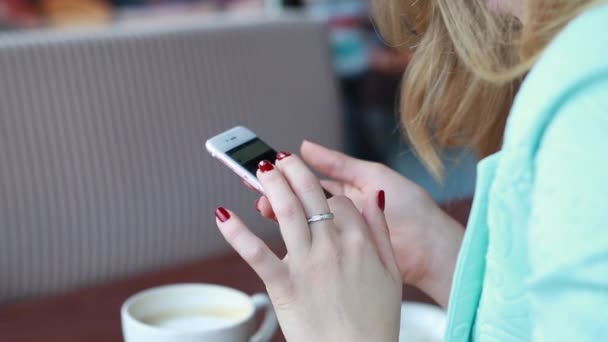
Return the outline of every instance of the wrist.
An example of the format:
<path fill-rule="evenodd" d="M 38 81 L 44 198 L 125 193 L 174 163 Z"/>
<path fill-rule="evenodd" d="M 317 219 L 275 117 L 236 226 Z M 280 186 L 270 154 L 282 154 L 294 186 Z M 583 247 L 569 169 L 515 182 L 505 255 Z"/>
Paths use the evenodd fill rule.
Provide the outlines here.
<path fill-rule="evenodd" d="M 464 235 L 464 227 L 438 208 L 438 212 L 432 220 L 428 230 L 429 248 L 428 259 L 424 270 L 418 280 L 414 285 L 429 295 L 439 304 L 443 307 L 447 307 L 455 269 L 458 256 Z"/>

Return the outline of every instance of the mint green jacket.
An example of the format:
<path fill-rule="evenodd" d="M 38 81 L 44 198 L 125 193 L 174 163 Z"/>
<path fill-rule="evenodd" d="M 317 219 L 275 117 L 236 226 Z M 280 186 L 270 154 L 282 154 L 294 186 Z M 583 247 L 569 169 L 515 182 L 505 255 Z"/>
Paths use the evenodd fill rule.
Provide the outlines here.
<path fill-rule="evenodd" d="M 602 5 L 586 12 L 570 23 L 549 46 L 527 77 L 518 94 L 508 120 L 502 150 L 479 163 L 477 186 L 472 212 L 458 260 L 448 310 L 447 341 L 608 341 L 608 5 Z"/>

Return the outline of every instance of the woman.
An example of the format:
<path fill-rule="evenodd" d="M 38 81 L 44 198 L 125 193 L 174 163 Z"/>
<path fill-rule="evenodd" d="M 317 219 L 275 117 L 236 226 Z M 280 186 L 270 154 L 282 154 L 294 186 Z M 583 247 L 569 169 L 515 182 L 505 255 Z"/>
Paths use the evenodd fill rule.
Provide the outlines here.
<path fill-rule="evenodd" d="M 481 340 L 595 341 L 608 339 L 608 161 L 608 6 L 605 1 L 577 0 L 428 0 L 376 0 L 375 18 L 384 35 L 393 43 L 415 50 L 403 89 L 401 110 L 404 126 L 419 155 L 436 175 L 442 174 L 437 152 L 447 144 L 475 148 L 486 157 L 478 164 L 478 181 L 472 213 L 466 231 L 442 212 L 420 188 L 383 166 L 354 159 L 306 141 L 301 147 L 302 160 L 334 180 L 321 183 L 337 196 L 326 200 L 318 180 L 299 157 L 280 152 L 274 165 L 269 162 L 261 163 L 258 175 L 267 193 L 257 204 L 264 217 L 277 218 L 289 255 L 280 261 L 233 213 L 221 208 L 216 212 L 220 231 L 264 281 L 275 306 L 283 331 L 289 341 L 393 341 L 397 340 L 401 282 L 416 285 L 448 309 L 447 341 Z"/>

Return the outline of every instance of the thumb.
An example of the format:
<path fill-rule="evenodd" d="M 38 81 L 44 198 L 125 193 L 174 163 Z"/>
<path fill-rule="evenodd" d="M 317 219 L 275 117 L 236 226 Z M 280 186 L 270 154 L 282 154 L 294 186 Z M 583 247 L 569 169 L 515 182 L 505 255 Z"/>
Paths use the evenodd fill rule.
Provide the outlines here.
<path fill-rule="evenodd" d="M 369 167 L 371 163 L 348 156 L 340 152 L 333 150 L 312 142 L 305 140 L 301 146 L 301 155 L 304 161 L 317 171 L 328 177 L 345 183 L 360 188 L 366 184 L 365 180 L 370 171 Z"/>

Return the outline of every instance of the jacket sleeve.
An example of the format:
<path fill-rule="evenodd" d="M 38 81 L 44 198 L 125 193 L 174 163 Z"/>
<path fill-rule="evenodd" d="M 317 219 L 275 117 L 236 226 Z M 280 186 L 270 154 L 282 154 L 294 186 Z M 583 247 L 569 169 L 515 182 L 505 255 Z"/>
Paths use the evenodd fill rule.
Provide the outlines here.
<path fill-rule="evenodd" d="M 542 136 L 535 158 L 535 173 L 528 241 L 530 274 L 529 291 L 534 341 L 597 341 L 608 340 L 608 79 L 578 90 L 576 95 L 562 105 Z"/>

